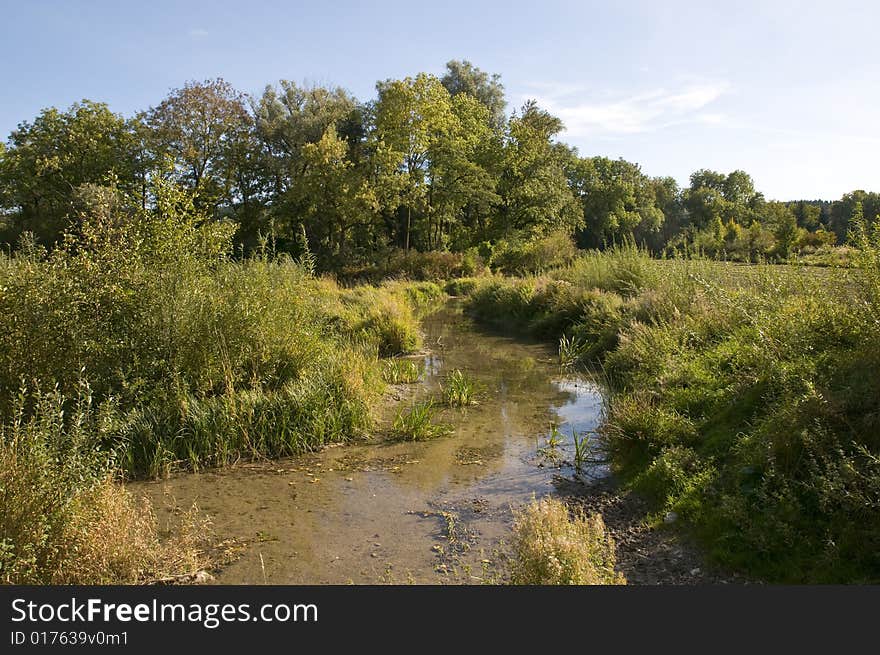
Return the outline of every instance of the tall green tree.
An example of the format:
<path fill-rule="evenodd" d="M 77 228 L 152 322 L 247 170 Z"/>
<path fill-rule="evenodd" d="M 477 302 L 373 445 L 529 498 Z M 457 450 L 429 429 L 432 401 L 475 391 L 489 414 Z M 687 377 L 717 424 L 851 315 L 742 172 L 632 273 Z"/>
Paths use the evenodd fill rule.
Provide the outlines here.
<path fill-rule="evenodd" d="M 6 151 L 0 160 L 0 199 L 7 211 L 12 224 L 8 239 L 24 231 L 30 231 L 46 243 L 56 242 L 74 217 L 71 203 L 78 187 L 84 184 L 105 184 L 113 180 L 120 188 L 132 191 L 135 186 L 138 164 L 137 142 L 131 124 L 102 103 L 82 99 L 63 112 L 55 108 L 44 109 L 32 122 L 23 122 L 11 133 Z"/>
<path fill-rule="evenodd" d="M 868 227 L 874 222 L 880 220 L 880 193 L 857 190 L 843 195 L 841 199 L 833 203 L 831 209 L 831 227 L 841 243 L 847 239 L 854 217 L 858 214 L 856 206 L 861 205 L 861 214 Z"/>
<path fill-rule="evenodd" d="M 189 82 L 181 88 L 173 90 L 166 99 L 145 114 L 145 123 L 149 130 L 151 149 L 156 160 L 170 159 L 174 181 L 185 185 L 195 194 L 196 204 L 215 212 L 223 205 L 232 206 L 242 191 L 238 186 L 238 173 L 236 167 L 241 165 L 242 144 L 250 140 L 253 123 L 243 94 L 237 91 L 228 83 L 219 78 L 202 82 Z"/>
<path fill-rule="evenodd" d="M 503 154 L 503 168 L 499 184 L 499 192 L 502 199 L 496 232 L 503 237 L 532 237 L 558 231 L 571 233 L 583 224 L 583 212 L 568 183 L 566 168 L 570 155 L 568 149 L 553 141 L 564 127 L 560 120 L 537 106 L 534 101 L 529 101 L 509 120 Z"/>
<path fill-rule="evenodd" d="M 458 122 L 449 93 L 436 77 L 422 73 L 413 78 L 398 80 L 388 80 L 377 85 L 379 94 L 375 109 L 375 127 L 374 138 L 379 146 L 386 148 L 391 157 L 391 168 L 385 171 L 386 181 L 399 191 L 397 204 L 389 207 L 392 211 L 399 210 L 403 238 L 401 244 L 406 250 L 410 249 L 413 232 L 417 231 L 426 241 L 430 238 L 429 223 L 433 209 L 431 191 L 435 173 L 432 163 L 444 146 L 455 133 Z"/>
<path fill-rule="evenodd" d="M 453 127 L 436 145 L 431 162 L 429 204 L 431 210 L 428 245 L 434 249 L 450 247 L 465 248 L 482 240 L 500 201 L 497 188 L 501 162 L 501 137 L 491 124 L 491 116 L 487 108 L 475 98 L 467 94 L 460 94 L 452 98 Z"/>
<path fill-rule="evenodd" d="M 253 105 L 257 131 L 268 157 L 273 178 L 275 195 L 279 196 L 295 185 L 306 167 L 301 154 L 305 145 L 320 141 L 331 125 L 339 137 L 347 140 L 352 147 L 364 139 L 365 132 L 363 110 L 349 93 L 339 87 L 301 86 L 288 80 L 281 80 L 277 87 L 267 86 L 262 95 Z"/>
<path fill-rule="evenodd" d="M 353 231 L 359 230 L 363 238 L 369 236 L 374 226 L 379 203 L 366 171 L 349 158 L 350 144 L 338 135 L 335 126 L 330 125 L 318 142 L 305 144 L 302 148 L 304 171 L 294 191 L 302 196 L 297 200 L 301 210 L 299 217 L 306 228 L 310 243 L 325 266 L 329 264 L 344 265 L 353 246 L 351 236 Z"/>
<path fill-rule="evenodd" d="M 746 226 L 759 219 L 759 210 L 764 201 L 763 195 L 756 191 L 751 177 L 743 171 L 737 170 L 728 174 L 702 169 L 692 174 L 690 178 L 690 186 L 685 192 L 683 201 L 688 213 L 688 225 L 699 231 L 718 218 L 723 222 L 733 221 Z"/>
<path fill-rule="evenodd" d="M 490 75 L 466 60 L 452 60 L 446 63 L 446 72 L 440 80 L 452 97 L 462 94 L 466 94 L 476 99 L 487 108 L 493 126 L 499 129 L 504 126 L 506 102 L 503 85 L 499 74 Z"/>
<path fill-rule="evenodd" d="M 572 188 L 582 202 L 585 225 L 578 235 L 578 241 L 584 247 L 597 247 L 607 242 L 619 242 L 623 240 L 658 233 L 665 217 L 657 202 L 657 193 L 653 181 L 641 172 L 639 166 L 621 159 L 613 160 L 601 157 L 575 159 L 569 167 L 569 177 Z"/>

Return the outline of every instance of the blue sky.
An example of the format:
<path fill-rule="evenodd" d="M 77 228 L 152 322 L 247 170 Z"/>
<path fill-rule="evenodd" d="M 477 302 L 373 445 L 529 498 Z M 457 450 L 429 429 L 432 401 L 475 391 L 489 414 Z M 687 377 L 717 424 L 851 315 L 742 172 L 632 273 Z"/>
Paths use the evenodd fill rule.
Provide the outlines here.
<path fill-rule="evenodd" d="M 683 184 L 694 169 L 747 170 L 770 199 L 835 198 L 856 188 L 880 190 L 880 53 L 875 49 L 880 2 L 518 2 L 413 2 L 271 2 L 258 0 L 198 2 L 71 0 L 0 0 L 0 133 L 5 137 L 21 120 L 30 120 L 44 106 L 66 107 L 80 98 L 100 99 L 125 116 L 158 103 L 172 89 L 189 80 L 221 76 L 244 92 L 257 93 L 278 79 L 341 85 L 363 100 L 373 96 L 375 81 L 426 71 L 441 74 L 447 59 L 469 59 L 484 70 L 501 73 L 511 109 L 532 97 L 566 121 L 562 140 L 577 146 L 582 154 L 622 157 L 639 163 L 649 175 L 672 175 Z"/>

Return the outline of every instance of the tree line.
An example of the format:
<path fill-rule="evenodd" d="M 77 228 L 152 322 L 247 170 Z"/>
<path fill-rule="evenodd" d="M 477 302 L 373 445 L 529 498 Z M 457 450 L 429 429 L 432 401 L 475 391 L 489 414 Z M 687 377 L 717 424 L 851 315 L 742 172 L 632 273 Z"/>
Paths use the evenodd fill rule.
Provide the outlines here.
<path fill-rule="evenodd" d="M 684 189 L 671 177 L 649 177 L 635 163 L 598 156 L 585 157 L 559 140 L 564 123 L 531 100 L 508 114 L 502 81 L 465 61 L 448 61 L 443 77 L 426 74 L 377 82 L 375 99 L 360 101 L 340 87 L 302 86 L 284 79 L 256 96 L 245 95 L 221 79 L 186 83 L 155 106 L 126 119 L 102 103 L 84 100 L 63 111 L 52 107 L 16 127 L 0 150 L 0 240 L 13 247 L 25 231 L 49 247 L 76 226 L 86 186 L 111 185 L 144 208 L 154 205 L 157 180 L 179 184 L 193 194 L 200 209 L 217 220 L 234 222 L 239 252 L 252 251 L 270 234 L 279 250 L 295 252 L 307 245 L 324 271 L 375 260 L 396 249 L 412 251 L 490 252 L 498 243 L 525 243 L 553 234 L 566 234 L 584 249 L 632 239 L 656 253 L 687 249 L 737 259 L 780 258 L 845 242 L 851 222 L 880 214 L 880 194 L 855 191 L 836 201 L 767 202 L 746 172 L 695 171 Z"/>

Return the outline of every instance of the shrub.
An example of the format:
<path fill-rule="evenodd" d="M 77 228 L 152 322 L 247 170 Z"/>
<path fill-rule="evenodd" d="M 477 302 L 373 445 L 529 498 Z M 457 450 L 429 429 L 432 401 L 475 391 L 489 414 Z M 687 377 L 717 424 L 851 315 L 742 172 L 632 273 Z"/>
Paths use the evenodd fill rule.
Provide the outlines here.
<path fill-rule="evenodd" d="M 431 251 L 423 252 L 415 250 L 406 251 L 400 250 L 391 250 L 377 258 L 377 262 L 359 268 L 353 267 L 344 268 L 340 273 L 340 277 L 347 280 L 366 282 L 377 282 L 388 279 L 405 279 L 421 281 L 434 281 L 473 276 L 484 271 L 485 267 L 480 256 L 474 251 L 459 252 Z"/>
<path fill-rule="evenodd" d="M 570 235 L 564 232 L 557 232 L 542 238 L 528 241 L 499 244 L 494 250 L 491 263 L 493 267 L 510 275 L 522 275 L 540 273 L 566 264 L 574 259 L 578 251 Z"/>
<path fill-rule="evenodd" d="M 472 294 L 481 282 L 481 278 L 465 277 L 467 278 L 461 278 L 449 280 L 444 284 L 444 291 L 451 296 L 466 296 Z"/>
<path fill-rule="evenodd" d="M 562 501 L 548 497 L 534 502 L 515 512 L 512 544 L 514 556 L 511 567 L 511 582 L 515 584 L 536 585 L 578 585 L 625 584 L 625 577 L 615 571 L 615 548 L 612 538 L 607 532 L 601 515 L 585 516 L 576 512 L 572 518 L 568 509 Z"/>
<path fill-rule="evenodd" d="M 4 402 L 23 380 L 71 395 L 82 377 L 88 378 L 96 400 L 115 399 L 125 420 L 119 425 L 120 463 L 130 475 L 163 473 L 181 466 L 193 468 L 228 463 L 242 457 L 289 455 L 360 433 L 371 424 L 370 406 L 383 385 L 375 357 L 410 352 L 422 345 L 417 316 L 435 306 L 444 293 L 433 283 L 389 283 L 380 287 L 341 289 L 332 279 L 314 279 L 307 266 L 263 250 L 244 260 L 230 260 L 228 228 L 201 216 L 185 193 L 160 183 L 156 211 L 127 207 L 112 190 L 95 190 L 81 218 L 81 229 L 50 254 L 26 242 L 20 251 L 0 260 L 0 413 L 8 417 L 11 408 Z"/>
<path fill-rule="evenodd" d="M 57 391 L 29 394 L 23 392 L 14 400 L 15 414 L 0 430 L 0 583 L 11 584 L 130 584 L 197 571 L 207 564 L 202 553 L 204 527 L 193 514 L 180 532 L 162 541 L 158 538 L 155 518 L 148 503 L 139 503 L 124 488 L 111 480 L 115 465 L 111 455 L 100 446 L 110 436 L 116 418 L 113 406 L 94 407 L 89 388 L 84 385 L 78 398 L 68 401 Z M 26 416 L 26 404 L 34 405 Z M 73 407 L 67 416 L 65 406 Z"/>

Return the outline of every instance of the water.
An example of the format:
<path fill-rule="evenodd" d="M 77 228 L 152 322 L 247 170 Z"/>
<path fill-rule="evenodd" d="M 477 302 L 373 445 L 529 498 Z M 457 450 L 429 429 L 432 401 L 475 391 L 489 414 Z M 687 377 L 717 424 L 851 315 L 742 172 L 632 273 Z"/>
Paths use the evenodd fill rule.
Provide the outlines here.
<path fill-rule="evenodd" d="M 510 536 L 511 508 L 553 491 L 554 479 L 576 475 L 597 477 L 609 474 L 600 464 L 576 474 L 573 465 L 572 429 L 580 433 L 595 430 L 602 415 L 601 388 L 587 376 L 572 375 L 559 368 L 553 348 L 480 331 L 454 302 L 426 320 L 426 373 L 418 384 L 396 390 L 379 425 L 387 427 L 398 407 L 437 393 L 445 375 L 456 367 L 471 374 L 484 386 L 479 406 L 444 410 L 437 418 L 455 427 L 452 435 L 425 442 L 387 443 L 379 437 L 369 442 L 335 447 L 304 457 L 242 465 L 214 472 L 177 475 L 167 480 L 130 485 L 133 491 L 146 493 L 153 501 L 161 520 L 174 521 L 174 506 L 187 507 L 194 503 L 211 517 L 217 535 L 247 545 L 240 558 L 216 574 L 220 584 L 425 583 L 479 583 L 498 575 L 504 540 Z M 547 444 L 555 424 L 560 445 Z"/>

